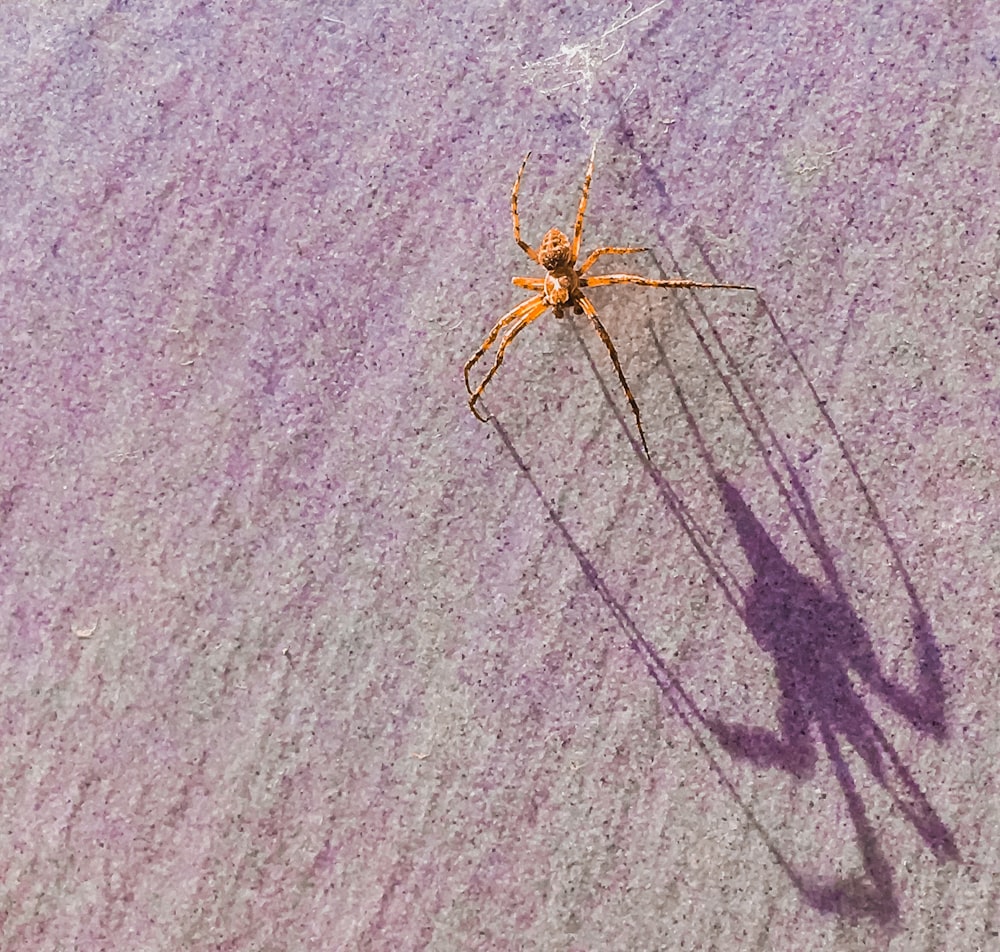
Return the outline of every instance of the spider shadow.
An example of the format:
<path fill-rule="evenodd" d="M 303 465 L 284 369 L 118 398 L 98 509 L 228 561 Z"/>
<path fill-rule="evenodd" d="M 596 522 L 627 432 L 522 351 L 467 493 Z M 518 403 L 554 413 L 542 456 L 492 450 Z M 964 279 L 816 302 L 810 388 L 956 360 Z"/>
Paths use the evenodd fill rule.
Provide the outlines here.
<path fill-rule="evenodd" d="M 745 593 L 743 620 L 759 647 L 771 656 L 779 702 L 777 730 L 767 730 L 707 717 L 706 725 L 729 753 L 758 766 L 781 770 L 801 780 L 813 774 L 820 754 L 812 732 L 817 733 L 848 807 L 865 874 L 827 883 L 811 882 L 804 891 L 811 904 L 822 911 L 892 922 L 899 914 L 892 874 L 841 746 L 841 740 L 855 749 L 870 772 L 940 861 L 959 858 L 955 842 L 869 709 L 851 674 L 919 728 L 925 719 L 919 705 L 928 691 L 908 692 L 883 673 L 867 630 L 842 591 L 825 589 L 796 569 L 786 558 L 734 486 L 719 474 L 716 481 L 727 512 L 755 576 Z"/>
<path fill-rule="evenodd" d="M 592 560 L 578 543 L 567 525 L 545 493 L 504 427 L 494 415 L 488 419 L 514 462 L 541 502 L 550 520 L 577 561 L 585 578 L 610 611 L 623 632 L 631 649 L 637 653 L 665 701 L 690 734 L 694 743 L 725 790 L 764 844 L 777 864 L 802 893 L 807 885 L 783 853 L 767 829 L 726 772 L 698 726 L 709 727 L 709 720 L 685 689 L 678 675 L 664 660 L 660 653 L 642 632 L 622 601 L 614 595 Z M 637 440 L 634 447 L 638 454 L 643 454 Z"/>
<path fill-rule="evenodd" d="M 870 695 L 876 695 L 920 731 L 942 741 L 946 735 L 940 655 L 926 615 L 899 552 L 833 420 L 777 322 L 761 300 L 757 314 L 765 313 L 803 379 L 849 468 L 888 549 L 910 603 L 912 638 L 917 664 L 916 687 L 911 691 L 884 674 L 871 636 L 851 604 L 810 498 L 769 422 L 761 404 L 739 376 L 739 370 L 700 304 L 696 305 L 725 362 L 723 366 L 686 308 L 685 316 L 795 520 L 799 523 L 822 568 L 822 584 L 806 576 L 787 560 L 737 488 L 717 467 L 656 331 L 649 327 L 688 427 L 754 577 L 749 586 L 741 586 L 660 469 L 646 460 L 583 340 L 577 335 L 610 406 L 651 476 L 663 503 L 691 542 L 708 571 L 758 645 L 771 656 L 780 697 L 777 730 L 770 731 L 696 714 L 728 753 L 761 767 L 782 770 L 798 780 L 812 775 L 823 751 L 840 786 L 856 836 L 864 875 L 821 881 L 796 872 L 769 841 L 767 846 L 810 905 L 818 910 L 891 924 L 900 917 L 891 870 L 841 747 L 842 741 L 855 749 L 871 774 L 940 862 L 959 859 L 954 838 L 932 807 L 851 679 L 852 671 Z"/>

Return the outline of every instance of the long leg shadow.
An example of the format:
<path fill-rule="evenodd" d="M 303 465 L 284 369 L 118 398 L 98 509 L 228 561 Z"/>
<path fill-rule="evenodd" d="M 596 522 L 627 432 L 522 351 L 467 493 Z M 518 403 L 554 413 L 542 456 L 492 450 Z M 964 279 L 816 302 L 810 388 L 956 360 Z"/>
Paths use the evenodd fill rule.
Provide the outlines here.
<path fill-rule="evenodd" d="M 756 318 L 764 315 L 790 358 L 848 467 L 892 559 L 894 568 L 909 601 L 913 640 L 918 663 L 918 687 L 910 694 L 885 680 L 880 681 L 881 691 L 893 707 L 920 730 L 942 741 L 946 735 L 941 657 L 928 618 L 899 550 L 856 463 L 826 405 L 819 395 L 787 336 L 764 301 L 759 297 Z M 696 307 L 725 363 L 723 367 L 688 310 L 684 309 L 685 318 L 748 432 L 789 510 L 801 527 L 823 569 L 827 581 L 846 604 L 848 599 L 840 580 L 831 551 L 823 536 L 817 516 L 798 475 L 768 419 L 760 402 L 743 380 L 735 360 L 709 317 L 700 299 L 696 299 Z M 662 361 L 670 373 L 675 393 L 681 396 L 677 379 L 670 369 L 665 350 L 651 325 L 650 331 Z M 716 468 L 698 431 L 702 454 L 714 474 Z M 690 427 L 695 422 L 685 402 L 684 410 Z M 703 259 L 714 274 L 704 248 L 700 248 Z M 774 463 L 774 459 L 780 460 L 781 469 Z"/>
<path fill-rule="evenodd" d="M 892 872 L 879 847 L 875 831 L 869 822 L 856 787 L 831 734 L 828 749 L 847 801 L 858 835 L 870 884 L 847 881 L 831 885 L 812 882 L 793 866 L 728 775 L 698 728 L 699 724 L 717 736 L 726 732 L 727 726 L 705 715 L 684 688 L 675 672 L 666 664 L 657 650 L 642 633 L 623 604 L 610 590 L 591 559 L 587 556 L 539 485 L 502 425 L 492 416 L 490 421 L 507 450 L 545 508 L 551 521 L 578 562 L 585 577 L 610 610 L 624 633 L 631 648 L 637 652 L 665 700 L 687 729 L 721 785 L 761 839 L 779 867 L 809 904 L 822 911 L 836 912 L 854 919 L 864 916 L 889 925 L 898 919 L 898 906 L 892 885 Z M 780 752 L 771 766 L 781 766 L 786 756 Z M 810 769 L 817 759 L 814 752 L 806 756 Z M 709 570 L 716 574 L 716 567 L 707 559 Z M 642 451 L 637 440 L 634 448 L 638 456 Z M 724 738 L 720 738 L 723 747 L 729 748 Z M 628 427 L 623 418 L 619 418 L 621 426 Z"/>
<path fill-rule="evenodd" d="M 594 564 L 578 543 L 553 505 L 548 499 L 503 426 L 494 416 L 490 416 L 490 422 L 515 463 L 545 508 L 549 518 L 578 562 L 585 578 L 610 610 L 624 633 L 631 648 L 639 655 L 652 679 L 671 708 L 685 726 L 713 772 L 751 826 L 755 830 L 778 865 L 801 893 L 808 894 L 808 886 L 779 848 L 772 837 L 722 767 L 697 725 L 710 726 L 709 721 L 684 688 L 675 672 L 666 664 L 657 650 L 643 634 L 622 602 L 611 591 Z M 635 441 L 634 450 L 643 459 L 641 446 Z"/>
<path fill-rule="evenodd" d="M 650 328 L 687 422 L 755 577 L 744 588 L 714 550 L 675 490 L 655 466 L 646 464 L 664 504 L 677 520 L 717 584 L 762 649 L 772 655 L 781 701 L 776 732 L 706 718 L 691 705 L 689 709 L 732 755 L 802 778 L 812 773 L 820 755 L 816 734 L 841 788 L 857 838 L 865 875 L 827 882 L 813 881 L 794 870 L 766 835 L 769 849 L 809 903 L 819 910 L 891 923 L 899 914 L 892 873 L 840 745 L 841 739 L 852 746 L 940 862 L 960 858 L 953 836 L 939 818 L 855 686 L 851 673 L 918 729 L 939 739 L 946 736 L 940 658 L 926 615 L 892 538 L 830 415 L 807 378 L 809 389 L 847 462 L 890 551 L 910 602 L 912 630 L 918 670 L 916 690 L 910 691 L 884 674 L 869 633 L 852 607 L 808 495 L 755 397 L 739 377 L 738 369 L 705 313 L 701 312 L 728 364 L 724 369 L 689 314 L 687 319 L 743 422 L 751 434 L 784 501 L 801 526 L 823 569 L 824 585 L 811 580 L 788 562 L 734 485 L 717 468 L 654 328 Z M 640 450 L 581 337 L 580 342 L 615 414 L 640 456 Z M 766 312 L 802 376 L 806 373 L 772 315 Z M 648 664 L 662 671 L 662 663 L 651 646 L 639 636 Z M 669 685 L 690 705 L 689 699 L 671 675 Z M 746 811 L 728 777 L 724 783 Z M 505 439 L 523 471 L 527 469 Z M 559 519 L 546 501 L 552 520 Z"/>

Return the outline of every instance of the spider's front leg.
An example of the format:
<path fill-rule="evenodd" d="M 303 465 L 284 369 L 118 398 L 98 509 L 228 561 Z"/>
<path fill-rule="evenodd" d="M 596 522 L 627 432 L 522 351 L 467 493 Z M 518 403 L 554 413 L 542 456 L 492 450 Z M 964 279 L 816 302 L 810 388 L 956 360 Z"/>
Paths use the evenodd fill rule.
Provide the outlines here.
<path fill-rule="evenodd" d="M 756 291 L 756 287 L 733 284 L 723 284 L 700 282 L 683 278 L 653 279 L 626 273 L 586 277 L 581 277 L 580 281 L 581 287 L 597 287 L 621 284 L 632 284 L 651 287 L 688 289 L 692 288 L 705 289 L 732 289 Z"/>
<path fill-rule="evenodd" d="M 635 418 L 639 435 L 646 458 L 652 460 L 643 430 L 639 408 L 626 379 L 616 350 L 610 336 L 600 320 L 592 303 L 585 295 L 580 294 L 577 299 L 579 304 L 587 315 L 606 348 L 626 397 Z"/>
<path fill-rule="evenodd" d="M 487 418 L 481 415 L 476 408 L 476 404 L 490 381 L 502 364 L 506 350 L 520 332 L 547 310 L 548 306 L 539 295 L 521 304 L 497 323 L 476 355 L 467 363 L 465 372 L 467 388 L 471 394 L 469 402 L 470 409 L 479 421 L 486 422 Z M 499 334 L 502 329 L 511 324 L 515 325 L 503 337 L 498 346 L 494 363 L 475 391 L 471 389 L 468 378 L 469 369 L 486 351 Z"/>
<path fill-rule="evenodd" d="M 491 330 L 477 351 L 466 363 L 464 369 L 465 383 L 469 394 L 473 393 L 469 379 L 469 374 L 474 365 L 480 360 L 503 330 L 529 312 L 541 299 L 540 294 L 520 303 L 498 321 Z"/>

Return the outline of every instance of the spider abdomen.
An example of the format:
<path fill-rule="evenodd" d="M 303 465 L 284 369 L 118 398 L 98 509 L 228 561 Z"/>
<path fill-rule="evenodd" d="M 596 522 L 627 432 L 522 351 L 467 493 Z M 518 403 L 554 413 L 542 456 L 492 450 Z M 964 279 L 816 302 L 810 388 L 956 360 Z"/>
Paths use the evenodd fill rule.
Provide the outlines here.
<path fill-rule="evenodd" d="M 571 246 L 568 237 L 557 228 L 551 228 L 543 237 L 538 250 L 538 262 L 548 271 L 553 271 L 568 265 L 571 259 Z"/>

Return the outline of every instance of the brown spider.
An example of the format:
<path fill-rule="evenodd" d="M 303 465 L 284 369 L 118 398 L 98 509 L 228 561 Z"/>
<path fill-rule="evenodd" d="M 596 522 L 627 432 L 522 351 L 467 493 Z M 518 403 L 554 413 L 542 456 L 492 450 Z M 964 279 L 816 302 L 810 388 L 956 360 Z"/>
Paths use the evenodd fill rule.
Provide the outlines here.
<path fill-rule="evenodd" d="M 537 251 L 521 239 L 517 202 L 521 179 L 530 151 L 522 163 L 514 184 L 511 200 L 514 239 L 523 251 L 547 271 L 545 277 L 513 277 L 512 284 L 538 293 L 515 307 L 496 323 L 478 350 L 464 367 L 465 384 L 470 395 L 469 406 L 475 416 L 484 422 L 488 419 L 477 410 L 476 403 L 503 361 L 506 349 L 518 334 L 550 308 L 557 319 L 562 319 L 564 308 L 587 315 L 607 350 L 635 418 L 644 451 L 651 458 L 642 427 L 639 409 L 624 375 L 616 350 L 592 303 L 582 291 L 586 288 L 627 283 L 661 288 L 714 288 L 756 290 L 753 286 L 705 283 L 679 278 L 656 280 L 629 273 L 620 273 L 587 277 L 586 273 L 601 255 L 638 253 L 649 249 L 642 247 L 601 247 L 592 252 L 578 269 L 575 265 L 580 251 L 583 223 L 594 165 L 594 151 L 590 157 L 576 218 L 572 242 L 558 228 L 551 228 L 543 237 Z M 499 343 L 493 365 L 474 392 L 470 386 L 469 372 L 503 331 L 508 328 Z"/>

